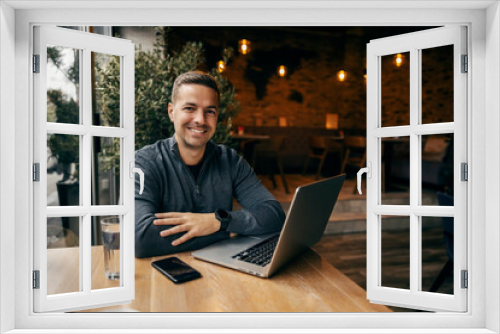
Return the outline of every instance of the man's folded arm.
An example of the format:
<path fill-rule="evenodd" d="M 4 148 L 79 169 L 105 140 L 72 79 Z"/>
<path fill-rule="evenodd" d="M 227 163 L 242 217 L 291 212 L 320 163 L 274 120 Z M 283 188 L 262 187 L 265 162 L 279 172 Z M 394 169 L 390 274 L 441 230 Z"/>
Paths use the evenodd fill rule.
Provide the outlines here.
<path fill-rule="evenodd" d="M 285 218 L 285 214 L 279 202 L 274 197 L 263 185 L 247 162 L 242 158 L 238 156 L 234 171 L 233 179 L 235 180 L 234 185 L 235 197 L 244 209 L 231 212 L 231 218 L 228 225 L 227 231 L 245 235 L 260 235 L 280 231 L 283 226 Z"/>
<path fill-rule="evenodd" d="M 160 237 L 160 232 L 171 227 L 157 226 L 153 224 L 155 216 L 148 213 L 138 214 L 136 204 L 136 227 L 135 231 L 136 235 L 135 240 L 135 255 L 139 258 L 166 255 L 180 252 L 193 250 L 202 248 L 210 244 L 228 237 L 228 232 L 219 232 L 206 236 L 193 238 L 177 246 L 172 246 L 171 242 L 185 233 L 176 234 L 165 237 Z"/>
<path fill-rule="evenodd" d="M 183 233 L 176 234 L 165 237 L 160 236 L 160 232 L 171 227 L 154 225 L 153 222 L 156 219 L 155 214 L 161 212 L 161 201 L 162 197 L 161 190 L 161 182 L 159 182 L 157 176 L 153 170 L 149 168 L 147 163 L 141 164 L 136 158 L 136 166 L 142 169 L 145 174 L 144 189 L 143 194 L 139 196 L 139 178 L 136 174 L 135 183 L 135 256 L 139 258 L 157 256 L 198 249 L 210 244 L 228 237 L 228 232 L 218 232 L 208 236 L 194 238 L 184 243 L 177 246 L 172 246 L 172 241 L 180 237 Z"/>

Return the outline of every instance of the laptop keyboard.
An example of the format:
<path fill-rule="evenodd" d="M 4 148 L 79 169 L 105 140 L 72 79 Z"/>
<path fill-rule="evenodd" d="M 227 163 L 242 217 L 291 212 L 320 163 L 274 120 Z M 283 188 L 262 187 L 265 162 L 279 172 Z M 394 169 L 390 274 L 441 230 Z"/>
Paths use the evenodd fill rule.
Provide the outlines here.
<path fill-rule="evenodd" d="M 235 259 L 242 261 L 255 264 L 263 267 L 267 265 L 271 260 L 273 254 L 279 238 L 279 234 L 269 238 L 233 256 Z"/>

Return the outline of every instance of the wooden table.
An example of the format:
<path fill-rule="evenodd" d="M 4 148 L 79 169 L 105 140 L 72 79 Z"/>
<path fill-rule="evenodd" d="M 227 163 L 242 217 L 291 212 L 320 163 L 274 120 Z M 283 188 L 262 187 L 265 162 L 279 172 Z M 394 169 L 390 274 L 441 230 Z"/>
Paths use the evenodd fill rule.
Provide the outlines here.
<path fill-rule="evenodd" d="M 135 299 L 131 304 L 93 309 L 85 312 L 244 312 L 391 312 L 387 307 L 370 303 L 366 298 L 366 292 L 313 251 L 309 251 L 286 266 L 269 279 L 260 278 L 216 265 L 194 259 L 190 252 L 180 253 L 175 255 L 199 271 L 203 278 L 176 285 L 151 266 L 151 262 L 168 256 L 139 259 L 135 259 L 136 270 L 135 277 Z M 64 263 L 56 270 L 49 270 L 49 282 L 55 274 L 65 282 L 72 281 L 77 283 L 78 279 L 70 279 L 77 272 L 61 256 L 74 248 L 48 250 L 48 267 L 55 269 L 54 263 Z M 93 259 L 92 272 L 92 286 L 99 287 L 113 286 L 116 282 L 105 279 L 101 245 L 92 248 Z M 76 267 L 78 262 L 73 262 Z"/>
<path fill-rule="evenodd" d="M 246 134 L 233 134 L 232 137 L 234 139 L 245 141 L 254 141 L 267 140 L 271 137 L 268 135 L 264 135 L 252 134 L 248 133 Z"/>

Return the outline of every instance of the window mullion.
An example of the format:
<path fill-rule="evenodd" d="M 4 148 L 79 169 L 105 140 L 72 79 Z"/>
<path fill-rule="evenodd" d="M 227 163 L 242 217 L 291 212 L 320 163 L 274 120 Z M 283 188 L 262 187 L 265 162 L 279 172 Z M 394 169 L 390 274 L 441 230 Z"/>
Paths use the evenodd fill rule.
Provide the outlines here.
<path fill-rule="evenodd" d="M 421 237 L 419 229 L 419 218 L 412 210 L 421 203 L 419 202 L 421 191 L 420 187 L 421 171 L 418 154 L 419 148 L 419 136 L 415 134 L 414 129 L 420 122 L 421 96 L 420 85 L 421 70 L 420 61 L 420 51 L 413 47 L 410 51 L 410 146 L 410 207 L 411 211 L 410 218 L 410 290 L 412 294 L 418 292 L 420 285 L 421 261 L 420 251 L 421 247 L 420 242 Z"/>
<path fill-rule="evenodd" d="M 80 254 L 82 261 L 80 261 L 81 268 L 80 269 L 80 273 L 81 277 L 80 281 L 83 289 L 80 290 L 89 295 L 91 291 L 91 275 L 92 271 L 91 250 L 91 217 L 90 213 L 83 217 L 80 224 L 82 233 L 80 239 Z"/>
<path fill-rule="evenodd" d="M 94 205 L 89 207 L 79 206 L 65 206 L 61 207 L 53 206 L 46 207 L 47 217 L 72 217 L 83 216 L 89 213 L 94 216 L 117 215 L 124 215 L 130 212 L 130 208 L 123 205 Z"/>
<path fill-rule="evenodd" d="M 82 103 L 81 110 L 82 124 L 86 130 L 82 142 L 83 146 L 81 160 L 82 178 L 80 182 L 82 194 L 82 203 L 86 211 L 82 221 L 80 242 L 81 262 L 81 282 L 83 282 L 83 293 L 91 293 L 91 216 L 90 212 L 91 200 L 91 182 L 92 162 L 91 155 L 92 136 L 90 132 L 90 128 L 92 124 L 92 115 L 91 76 L 91 64 L 90 49 L 85 47 L 82 51 L 83 55 L 82 60 L 82 80 L 80 88 L 82 92 L 81 99 Z"/>

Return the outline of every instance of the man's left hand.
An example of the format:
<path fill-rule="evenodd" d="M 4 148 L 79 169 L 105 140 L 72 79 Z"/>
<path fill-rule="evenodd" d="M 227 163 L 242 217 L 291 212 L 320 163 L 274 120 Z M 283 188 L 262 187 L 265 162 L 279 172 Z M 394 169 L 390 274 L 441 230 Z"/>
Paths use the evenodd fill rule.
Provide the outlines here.
<path fill-rule="evenodd" d="M 154 225 L 172 225 L 174 227 L 160 232 L 160 236 L 164 237 L 182 232 L 186 232 L 183 236 L 173 241 L 171 245 L 175 246 L 179 245 L 194 237 L 204 236 L 212 234 L 220 230 L 220 221 L 217 220 L 214 213 L 192 213 L 170 212 L 158 213 L 154 216 L 158 219 L 154 220 Z"/>

